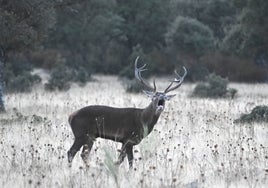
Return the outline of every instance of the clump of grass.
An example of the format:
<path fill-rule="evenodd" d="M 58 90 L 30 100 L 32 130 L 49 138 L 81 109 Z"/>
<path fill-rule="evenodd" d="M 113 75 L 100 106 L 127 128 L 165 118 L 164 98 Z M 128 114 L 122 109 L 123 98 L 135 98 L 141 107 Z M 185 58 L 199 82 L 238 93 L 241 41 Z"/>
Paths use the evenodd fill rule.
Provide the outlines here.
<path fill-rule="evenodd" d="M 205 82 L 200 83 L 195 87 L 193 92 L 193 96 L 204 98 L 218 98 L 230 96 L 232 98 L 234 98 L 237 92 L 237 90 L 233 88 L 227 88 L 228 83 L 228 79 L 227 78 L 223 78 L 220 76 L 213 73 L 206 78 Z"/>
<path fill-rule="evenodd" d="M 118 175 L 118 171 L 119 169 L 118 165 L 116 165 L 114 161 L 115 161 L 114 158 L 115 160 L 115 155 L 113 153 L 108 147 L 104 147 L 105 157 L 104 163 L 106 168 L 108 172 L 113 178 L 116 184 L 116 187 L 119 187 Z"/>
<path fill-rule="evenodd" d="M 242 114 L 239 118 L 234 121 L 236 123 L 244 123 L 261 122 L 268 122 L 268 106 L 262 105 L 254 107 L 252 111 L 248 114 Z"/>

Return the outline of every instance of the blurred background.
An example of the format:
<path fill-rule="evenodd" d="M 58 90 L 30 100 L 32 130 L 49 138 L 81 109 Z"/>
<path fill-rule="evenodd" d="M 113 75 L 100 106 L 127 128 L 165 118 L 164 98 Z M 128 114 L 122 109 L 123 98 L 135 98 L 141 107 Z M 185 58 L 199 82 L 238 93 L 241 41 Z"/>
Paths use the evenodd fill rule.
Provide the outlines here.
<path fill-rule="evenodd" d="M 23 92 L 30 91 L 32 86 L 37 83 L 42 83 L 39 74 L 34 74 L 33 70 L 41 69 L 50 74 L 50 81 L 44 86 L 49 90 L 70 88 L 66 83 L 75 82 L 83 84 L 91 80 L 91 74 L 101 74 L 118 75 L 125 78 L 133 78 L 133 67 L 135 58 L 139 55 L 141 60 L 140 64 L 145 63 L 149 64 L 150 74 L 159 75 L 171 74 L 174 69 L 181 70 L 181 66 L 185 66 L 188 70 L 187 80 L 192 82 L 204 80 L 211 72 L 235 82 L 266 82 L 268 78 L 268 49 L 268 1 L 264 0 L 133 0 L 33 0 L 0 0 L 0 49 L 1 73 L 0 96 L 4 87 L 4 92 Z"/>

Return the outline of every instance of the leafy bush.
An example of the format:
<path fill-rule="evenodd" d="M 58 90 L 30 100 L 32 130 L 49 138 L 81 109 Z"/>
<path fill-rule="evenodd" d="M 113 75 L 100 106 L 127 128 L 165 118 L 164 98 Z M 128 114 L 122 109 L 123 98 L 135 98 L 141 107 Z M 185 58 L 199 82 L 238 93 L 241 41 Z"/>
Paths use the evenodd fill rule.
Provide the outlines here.
<path fill-rule="evenodd" d="M 37 75 L 32 75 L 28 72 L 24 72 L 19 75 L 14 77 L 6 83 L 6 91 L 9 92 L 30 92 L 33 85 L 41 82 L 41 78 Z"/>
<path fill-rule="evenodd" d="M 228 88 L 227 95 L 231 97 L 233 99 L 237 93 L 238 92 L 237 89 L 233 88 Z"/>
<path fill-rule="evenodd" d="M 51 91 L 53 91 L 57 89 L 62 90 L 68 90 L 70 87 L 70 82 L 72 79 L 72 74 L 71 70 L 66 67 L 67 66 L 61 65 L 53 69 L 50 76 L 51 76 L 48 82 L 48 83 L 45 84 L 45 89 Z"/>
<path fill-rule="evenodd" d="M 89 73 L 84 69 L 80 68 L 76 69 L 71 69 L 63 64 L 61 64 L 52 70 L 49 81 L 45 84 L 45 88 L 46 90 L 53 91 L 57 89 L 61 91 L 65 91 L 69 89 L 70 89 L 70 82 L 77 82 L 81 85 L 83 85 L 88 81 L 90 81 L 91 77 Z"/>
<path fill-rule="evenodd" d="M 228 79 L 225 79 L 213 73 L 214 74 L 210 74 L 206 79 L 206 82 L 198 83 L 193 92 L 193 96 L 202 97 L 208 97 L 213 98 L 224 97 L 228 96 L 228 94 L 233 98 L 237 91 L 236 89 L 227 89 Z"/>
<path fill-rule="evenodd" d="M 83 86 L 83 85 L 87 84 L 85 83 L 91 80 L 91 74 L 83 68 L 79 67 L 80 68 L 74 69 L 72 71 L 73 75 L 72 76 L 72 81 L 75 82 L 79 83 L 79 85 Z"/>
<path fill-rule="evenodd" d="M 244 123 L 261 122 L 268 122 L 268 106 L 262 105 L 258 106 L 257 106 L 250 112 L 252 113 L 246 114 L 242 114 L 239 119 L 237 119 L 233 122 L 238 123 Z"/>
<path fill-rule="evenodd" d="M 33 85 L 41 82 L 41 78 L 37 75 L 31 75 L 32 65 L 30 65 L 28 60 L 25 55 L 24 55 L 20 53 L 11 53 L 10 56 L 9 61 L 4 64 L 3 71 L 3 85 L 5 89 L 5 91 L 10 92 L 30 92 Z"/>

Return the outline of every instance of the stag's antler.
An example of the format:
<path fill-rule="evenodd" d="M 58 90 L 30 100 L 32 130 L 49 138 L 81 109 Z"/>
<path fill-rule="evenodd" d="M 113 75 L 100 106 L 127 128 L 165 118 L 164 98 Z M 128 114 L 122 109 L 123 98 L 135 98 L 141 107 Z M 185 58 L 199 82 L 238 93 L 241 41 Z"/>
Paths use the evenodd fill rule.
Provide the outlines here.
<path fill-rule="evenodd" d="M 165 89 L 164 93 L 167 93 L 180 87 L 182 83 L 183 82 L 186 75 L 187 75 L 187 71 L 185 67 L 183 66 L 184 71 L 184 75 L 182 76 L 179 75 L 176 70 L 174 71 L 176 76 L 172 82 L 171 80 L 171 82 L 167 88 Z M 170 87 L 174 84 L 172 83 L 177 83 L 177 85 L 173 87 Z"/>
<path fill-rule="evenodd" d="M 144 68 L 146 67 L 146 64 L 145 64 L 139 68 L 138 69 L 137 64 L 139 57 L 140 56 L 138 56 L 135 61 L 135 74 L 136 80 L 137 78 L 146 89 L 147 90 L 154 92 L 156 92 L 156 88 L 155 79 L 153 83 L 154 85 L 154 87 L 152 87 L 142 78 L 141 73 L 142 71 L 146 71 L 148 69 Z"/>

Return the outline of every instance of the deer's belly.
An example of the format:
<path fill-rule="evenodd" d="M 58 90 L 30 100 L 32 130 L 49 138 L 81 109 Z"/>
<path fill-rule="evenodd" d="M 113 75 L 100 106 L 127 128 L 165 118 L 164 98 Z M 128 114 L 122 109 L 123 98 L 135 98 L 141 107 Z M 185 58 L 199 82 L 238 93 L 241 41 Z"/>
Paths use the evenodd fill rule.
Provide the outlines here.
<path fill-rule="evenodd" d="M 97 132 L 99 133 L 95 136 L 101 138 L 108 139 L 119 142 L 126 143 L 131 143 L 132 145 L 136 145 L 140 143 L 142 139 L 142 137 L 140 135 L 133 132 L 132 133 L 124 132 L 120 132 L 119 130 L 116 132 L 110 132 L 106 131 Z"/>
<path fill-rule="evenodd" d="M 142 139 L 142 135 L 137 127 L 132 125 L 132 121 L 127 120 L 125 117 L 110 118 L 112 117 L 105 115 L 100 115 L 102 116 L 97 116 L 92 119 L 94 124 L 94 126 L 88 126 L 88 133 L 90 134 L 94 134 L 94 137 L 98 137 L 106 139 L 108 139 L 119 142 L 124 142 L 124 143 L 128 142 L 134 145 L 139 144 Z"/>

